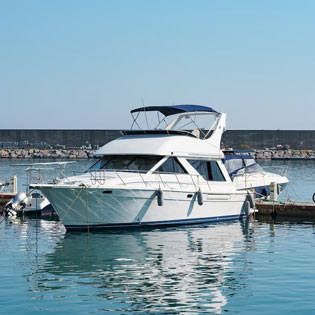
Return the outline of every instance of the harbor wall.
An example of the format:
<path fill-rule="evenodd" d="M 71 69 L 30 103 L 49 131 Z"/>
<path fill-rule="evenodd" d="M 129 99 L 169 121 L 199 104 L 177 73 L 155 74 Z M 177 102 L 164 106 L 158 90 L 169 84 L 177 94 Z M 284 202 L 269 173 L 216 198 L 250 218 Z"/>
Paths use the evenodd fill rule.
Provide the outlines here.
<path fill-rule="evenodd" d="M 287 145 L 296 150 L 315 150 L 315 130 L 227 130 L 224 134 L 222 139 L 225 146 L 227 147 L 231 147 L 235 149 L 244 149 L 247 147 L 258 149 L 262 149 L 275 147 L 278 145 Z"/>
<path fill-rule="evenodd" d="M 54 147 L 58 145 L 62 145 L 66 148 L 79 148 L 83 146 L 91 146 L 92 149 L 96 146 L 100 146 L 120 136 L 120 130 L 62 130 L 58 129 L 54 130 L 50 130 L 28 129 L 24 130 L 20 129 L 0 129 L 0 146 L 5 147 L 13 147 L 15 143 L 22 147 L 27 145 L 35 147 L 45 146 L 45 145 Z M 260 149 L 271 148 L 280 145 L 288 145 L 292 148 L 298 150 L 315 150 L 315 130 L 227 130 L 223 135 L 223 144 L 227 147 L 231 147 L 235 149 L 242 149 L 251 148 Z"/>

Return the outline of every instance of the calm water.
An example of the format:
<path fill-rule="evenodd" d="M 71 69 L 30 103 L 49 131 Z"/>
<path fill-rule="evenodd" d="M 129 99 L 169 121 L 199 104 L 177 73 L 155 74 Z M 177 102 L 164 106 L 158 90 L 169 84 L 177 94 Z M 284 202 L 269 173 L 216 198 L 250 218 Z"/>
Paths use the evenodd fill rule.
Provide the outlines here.
<path fill-rule="evenodd" d="M 3 314 L 102 314 L 110 312 L 118 314 L 180 314 L 221 313 L 242 314 L 315 314 L 315 223 L 310 221 L 272 221 L 268 218 L 250 221 L 234 221 L 227 223 L 149 230 L 140 230 L 94 233 L 66 233 L 60 222 L 29 219 L 24 221 L 4 219 L 0 215 L 0 276 L 0 309 Z M 310 200 L 313 193 L 313 162 L 293 162 L 288 164 L 288 175 L 292 182 L 293 190 L 306 200 Z M 8 166 L 13 162 L 0 161 L 0 174 L 12 175 L 22 169 Z M 79 171 L 87 167 L 92 161 L 83 161 L 71 166 L 73 170 Z M 276 164 L 264 163 L 265 168 L 271 168 Z"/>
<path fill-rule="evenodd" d="M 281 175 L 285 174 L 289 178 L 290 182 L 286 190 L 281 193 L 280 199 L 285 200 L 298 201 L 313 202 L 312 197 L 315 191 L 315 161 L 259 161 L 260 165 L 267 171 L 278 173 Z"/>

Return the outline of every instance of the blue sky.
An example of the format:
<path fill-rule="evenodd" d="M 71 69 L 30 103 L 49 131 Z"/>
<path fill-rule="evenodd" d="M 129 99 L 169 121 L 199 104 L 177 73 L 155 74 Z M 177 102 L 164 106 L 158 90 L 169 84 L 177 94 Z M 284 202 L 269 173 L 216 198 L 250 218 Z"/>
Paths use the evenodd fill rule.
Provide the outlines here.
<path fill-rule="evenodd" d="M 73 0 L 0 0 L 0 85 L 1 129 L 29 128 L 108 129 L 130 128 L 131 122 L 129 111 L 133 108 L 142 106 L 142 98 L 145 105 L 194 104 L 208 105 L 227 114 L 227 129 L 315 129 L 315 1 L 255 1 L 233 0 L 227 1 L 143 0 L 93 0 L 89 1 Z"/>

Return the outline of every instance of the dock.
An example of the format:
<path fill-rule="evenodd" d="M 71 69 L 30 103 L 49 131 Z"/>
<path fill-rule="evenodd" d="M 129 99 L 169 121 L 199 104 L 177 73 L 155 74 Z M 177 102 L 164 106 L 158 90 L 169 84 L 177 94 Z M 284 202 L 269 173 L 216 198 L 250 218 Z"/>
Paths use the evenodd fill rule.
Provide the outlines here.
<path fill-rule="evenodd" d="M 13 198 L 16 194 L 17 193 L 4 192 L 6 193 L 2 192 L 0 194 L 0 210 L 2 210 L 2 209 L 7 202 Z"/>
<path fill-rule="evenodd" d="M 297 202 L 287 202 L 267 201 L 260 201 L 256 203 L 256 209 L 258 210 L 257 215 L 273 215 L 281 216 L 304 217 L 315 217 L 315 203 Z"/>

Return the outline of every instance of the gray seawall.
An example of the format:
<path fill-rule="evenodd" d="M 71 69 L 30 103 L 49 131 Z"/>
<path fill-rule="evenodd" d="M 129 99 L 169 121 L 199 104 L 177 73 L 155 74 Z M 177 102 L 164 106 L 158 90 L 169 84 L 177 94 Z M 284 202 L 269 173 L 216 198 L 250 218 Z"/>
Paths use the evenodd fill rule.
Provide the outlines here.
<path fill-rule="evenodd" d="M 315 150 L 315 130 L 227 130 L 223 136 L 223 142 L 226 147 L 231 147 L 236 149 L 240 149 L 247 145 L 253 148 L 257 149 L 261 149 L 270 148 L 280 144 L 284 145 L 288 144 L 292 148 L 298 150 L 302 149 L 307 150 Z"/>
<path fill-rule="evenodd" d="M 96 145 L 100 146 L 120 136 L 120 130 L 35 130 L 20 130 L 2 129 L 0 132 L 0 143 L 21 142 L 26 141 L 31 144 L 35 144 L 46 143 L 52 146 L 63 145 L 67 148 L 79 147 L 90 144 L 93 148 Z M 269 148 L 280 144 L 284 145 L 286 144 L 295 149 L 306 149 L 311 150 L 315 149 L 315 130 L 227 130 L 223 136 L 223 142 L 226 147 L 231 147 L 235 149 L 239 149 L 249 147 L 259 149 Z"/>

